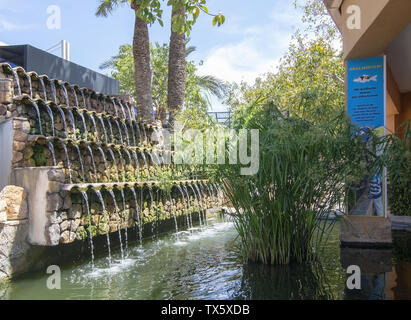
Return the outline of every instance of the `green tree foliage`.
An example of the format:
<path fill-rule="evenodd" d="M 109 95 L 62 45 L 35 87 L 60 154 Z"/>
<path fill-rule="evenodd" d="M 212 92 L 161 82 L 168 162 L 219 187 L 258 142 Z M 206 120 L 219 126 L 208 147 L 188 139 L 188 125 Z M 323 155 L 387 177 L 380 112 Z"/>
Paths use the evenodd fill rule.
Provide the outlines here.
<path fill-rule="evenodd" d="M 322 121 L 333 117 L 344 109 L 344 70 L 341 54 L 328 42 L 322 38 L 304 41 L 301 36 L 296 36 L 296 42 L 290 45 L 288 53 L 282 58 L 277 73 L 268 73 L 257 79 L 254 85 L 241 84 L 232 86 L 226 102 L 234 109 L 243 104 L 248 104 L 260 99 L 277 102 L 282 110 L 289 111 L 291 115 L 297 115 L 308 120 Z"/>
<path fill-rule="evenodd" d="M 295 7 L 303 11 L 303 20 L 306 24 L 306 29 L 302 31 L 298 30 L 295 34 L 287 52 L 280 60 L 279 66 L 275 72 L 269 72 L 256 79 L 255 83 L 251 85 L 246 83 L 232 84 L 226 102 L 233 110 L 244 104 L 251 104 L 255 101 L 276 101 L 280 109 L 308 120 L 325 121 L 334 117 L 344 109 L 344 70 L 342 54 L 339 45 L 341 37 L 321 0 L 310 0 L 304 1 L 294 0 Z"/>

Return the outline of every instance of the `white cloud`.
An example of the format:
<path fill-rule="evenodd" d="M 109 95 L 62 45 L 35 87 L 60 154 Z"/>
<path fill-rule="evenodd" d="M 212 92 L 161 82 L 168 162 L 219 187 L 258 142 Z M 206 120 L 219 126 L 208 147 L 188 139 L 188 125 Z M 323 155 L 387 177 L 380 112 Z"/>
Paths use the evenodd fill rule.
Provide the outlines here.
<path fill-rule="evenodd" d="M 31 25 L 21 24 L 17 24 L 9 22 L 4 19 L 0 17 L 0 31 L 9 31 L 26 30 L 31 29 L 35 26 Z"/>
<path fill-rule="evenodd" d="M 203 65 L 199 69 L 200 74 L 207 74 L 212 75 L 229 82 L 237 82 L 244 81 L 250 84 L 261 74 L 269 71 L 273 71 L 278 64 L 278 58 L 267 58 L 254 46 L 253 41 L 248 39 L 236 44 L 229 44 L 223 47 L 215 48 L 205 60 Z"/>
<path fill-rule="evenodd" d="M 204 60 L 204 64 L 199 69 L 200 74 L 209 74 L 230 82 L 237 82 L 244 81 L 250 84 L 254 83 L 255 79 L 265 73 L 274 71 L 279 64 L 280 59 L 286 51 L 290 43 L 292 35 L 295 30 L 300 24 L 300 13 L 293 7 L 292 3 L 287 3 L 282 2 L 275 2 L 273 6 L 267 13 L 268 18 L 263 23 L 257 22 L 248 25 L 237 21 L 231 24 L 229 30 L 222 28 L 222 32 L 226 32 L 237 35 L 236 40 L 213 48 Z"/>

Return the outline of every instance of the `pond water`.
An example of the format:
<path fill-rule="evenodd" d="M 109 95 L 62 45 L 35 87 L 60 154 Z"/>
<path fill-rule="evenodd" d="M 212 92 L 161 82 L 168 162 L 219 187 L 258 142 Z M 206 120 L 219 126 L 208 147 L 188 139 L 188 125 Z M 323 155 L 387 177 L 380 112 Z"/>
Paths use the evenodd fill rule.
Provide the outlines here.
<path fill-rule="evenodd" d="M 175 234 L 166 234 L 154 240 L 146 240 L 142 245 L 130 243 L 126 257 L 122 262 L 120 252 L 113 250 L 114 263 L 110 266 L 105 256 L 96 257 L 94 270 L 89 262 L 77 263 L 61 267 L 61 290 L 50 290 L 46 287 L 48 274 L 44 273 L 34 273 L 0 286 L 0 299 L 7 299 L 407 299 L 411 299 L 411 265 L 406 245 L 410 248 L 410 235 L 398 234 L 395 242 L 400 244 L 388 253 L 390 266 L 384 266 L 378 255 L 374 262 L 367 263 L 362 275 L 362 290 L 346 290 L 347 275 L 340 262 L 339 231 L 338 223 L 334 228 L 317 263 L 311 265 L 274 267 L 243 263 L 239 249 L 237 235 L 233 223 L 214 218 L 209 220 L 209 226 Z M 349 252 L 344 254 L 348 260 L 363 255 L 357 251 L 353 255 Z M 365 250 L 363 256 L 368 258 L 373 254 Z"/>

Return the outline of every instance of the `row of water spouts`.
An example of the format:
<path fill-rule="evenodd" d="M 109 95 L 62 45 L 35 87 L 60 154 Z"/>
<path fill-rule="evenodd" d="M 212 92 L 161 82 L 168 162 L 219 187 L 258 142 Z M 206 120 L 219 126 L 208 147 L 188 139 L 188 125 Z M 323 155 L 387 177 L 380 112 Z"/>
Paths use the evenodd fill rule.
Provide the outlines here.
<path fill-rule="evenodd" d="M 97 151 L 104 164 L 105 171 L 108 173 L 108 178 L 109 182 L 117 181 L 115 182 L 126 181 L 126 165 L 131 165 L 134 173 L 141 173 L 141 169 L 149 168 L 150 163 L 154 166 L 164 164 L 163 154 L 156 151 L 145 152 L 133 150 L 129 150 L 126 148 L 113 148 L 108 146 L 104 149 L 108 150 L 105 152 L 101 146 L 95 144 L 96 150 L 89 144 L 82 145 L 82 149 L 78 144 L 69 144 L 63 140 L 58 143 L 60 144 L 65 156 L 64 163 L 69 175 L 69 184 L 73 183 L 71 172 L 71 165 L 69 153 L 67 146 L 69 145 L 73 147 L 77 155 L 80 166 L 82 182 L 98 182 L 95 152 Z M 87 181 L 83 159 L 85 151 L 86 156 L 90 156 L 91 162 L 91 169 L 94 176 L 94 181 Z M 53 166 L 57 166 L 57 160 L 55 150 L 55 143 L 52 139 L 48 139 L 47 142 L 48 148 L 51 154 Z M 111 165 L 110 167 L 114 169 L 115 179 L 113 180 L 111 176 L 111 172 L 108 165 L 109 161 Z M 139 158 L 139 154 L 143 162 L 143 168 L 140 167 Z M 123 169 L 120 177 L 119 170 L 120 166 Z M 83 155 L 80 149 L 84 150 Z M 119 162 L 116 160 L 118 156 Z"/>
<path fill-rule="evenodd" d="M 39 104 L 35 101 L 31 101 L 31 104 L 35 110 L 37 118 L 38 133 L 41 135 L 56 137 L 55 122 L 55 116 L 52 108 L 56 108 L 63 124 L 63 130 L 65 138 L 70 138 L 70 134 L 68 130 L 66 111 L 70 120 L 69 122 L 71 127 L 71 136 L 72 140 L 82 140 L 76 135 L 77 128 L 82 127 L 83 132 L 86 136 L 88 132 L 85 115 L 90 119 L 91 127 L 97 142 L 108 144 L 125 144 L 128 146 L 138 146 L 140 141 L 143 140 L 146 144 L 148 141 L 147 133 L 144 125 L 139 125 L 137 121 L 132 120 L 124 121 L 112 117 L 108 117 L 101 114 L 95 114 L 92 112 L 85 112 L 75 108 L 67 108 L 55 105 Z M 50 131 L 51 135 L 47 134 L 43 130 L 40 106 L 44 106 L 47 112 L 50 123 Z M 115 127 L 117 135 L 116 136 L 112 127 Z M 76 121 L 75 114 L 80 121 Z M 99 124 L 100 130 L 98 128 L 96 118 Z"/>
<path fill-rule="evenodd" d="M 110 99 L 113 106 L 115 117 L 121 117 L 128 120 L 136 120 L 136 114 L 133 110 L 133 107 L 126 102 L 124 104 L 119 100 L 117 100 L 117 104 L 115 98 L 111 97 Z M 30 98 L 33 98 L 32 80 L 30 74 L 26 72 L 21 68 L 13 68 L 9 66 L 10 69 L 13 74 L 17 89 L 17 94 L 22 96 L 22 92 L 19 75 L 18 74 L 17 69 L 21 70 L 27 80 L 29 87 L 29 94 Z M 50 86 L 50 90 L 52 97 L 54 103 L 57 104 L 57 92 L 55 82 L 63 89 L 65 102 L 66 106 L 70 106 L 70 103 L 67 89 L 66 84 L 63 84 L 56 80 L 49 80 Z M 37 77 L 42 88 L 43 101 L 48 101 L 47 90 L 43 78 L 48 76 L 37 76 Z M 74 98 L 76 107 L 80 109 L 78 95 L 76 90 L 74 86 L 67 84 L 69 87 Z M 78 88 L 81 95 L 84 109 L 87 109 L 87 104 L 84 92 L 85 89 Z M 107 107 L 106 100 L 102 98 L 103 106 L 103 111 L 104 113 L 108 112 Z M 89 94 L 88 97 L 89 101 L 88 105 L 91 105 L 90 100 L 91 98 Z"/>
<path fill-rule="evenodd" d="M 194 197 L 194 201 L 199 210 L 197 211 L 200 229 L 208 225 L 206 214 L 205 194 L 218 198 L 220 207 L 222 204 L 221 194 L 217 185 L 210 183 L 197 183 L 186 185 L 176 185 L 182 197 L 186 219 L 186 226 L 191 232 L 193 228 L 193 220 L 189 193 L 188 188 L 190 188 Z M 129 244 L 128 236 L 127 221 L 125 224 L 124 233 L 125 237 L 123 241 L 121 230 L 121 224 L 117 201 L 113 190 L 109 188 L 108 193 L 113 201 L 115 213 L 117 220 L 118 237 L 120 246 L 121 259 L 123 260 L 127 257 Z M 138 199 L 136 191 L 133 187 L 128 187 L 133 197 L 136 213 L 135 221 L 137 221 L 138 239 L 140 246 L 142 245 L 143 235 L 143 221 L 142 214 L 143 192 L 140 193 L 141 197 Z M 94 248 L 92 230 L 91 232 L 92 219 L 87 191 L 81 191 L 87 214 L 89 243 L 91 252 L 91 264 L 94 269 Z M 98 198 L 102 210 L 103 216 L 106 222 L 110 221 L 106 208 L 105 202 L 100 189 L 92 189 Z M 107 255 L 107 259 L 110 265 L 112 263 L 112 259 L 110 237 L 109 229 L 106 233 Z M 155 239 L 158 235 L 155 229 L 159 220 L 151 222 L 151 233 Z M 176 235 L 179 231 L 178 222 L 176 212 L 172 208 L 172 213 L 174 221 Z M 126 206 L 124 192 L 123 188 L 119 188 L 124 212 L 126 211 Z M 150 202 L 150 210 L 152 210 L 154 200 L 152 187 L 149 188 Z M 169 196 L 170 203 L 172 203 L 171 194 Z"/>

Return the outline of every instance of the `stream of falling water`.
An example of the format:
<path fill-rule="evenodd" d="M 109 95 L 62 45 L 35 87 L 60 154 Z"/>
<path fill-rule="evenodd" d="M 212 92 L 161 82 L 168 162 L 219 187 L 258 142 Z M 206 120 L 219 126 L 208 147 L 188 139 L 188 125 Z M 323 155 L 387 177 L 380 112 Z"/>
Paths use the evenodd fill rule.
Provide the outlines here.
<path fill-rule="evenodd" d="M 170 205 L 174 220 L 175 224 L 176 235 L 177 233 L 177 236 L 179 231 L 178 227 L 178 223 L 176 213 L 176 211 L 174 207 L 171 195 L 170 193 L 169 197 Z"/>
<path fill-rule="evenodd" d="M 52 155 L 53 166 L 56 166 L 57 165 L 55 155 L 54 146 L 52 142 L 50 141 L 48 141 L 48 145 L 50 152 Z"/>
<path fill-rule="evenodd" d="M 81 192 L 81 193 L 83 197 L 87 212 L 88 225 L 89 225 L 88 229 L 89 239 L 91 254 L 91 259 L 92 269 L 94 269 L 94 248 L 93 244 L 92 227 L 91 213 L 90 212 L 89 206 L 87 193 L 84 191 Z"/>
<path fill-rule="evenodd" d="M 54 103 L 57 104 L 57 97 L 55 84 L 53 80 L 50 80 L 50 88 L 53 100 Z"/>
<path fill-rule="evenodd" d="M 183 187 L 184 192 L 185 191 L 187 198 L 187 206 L 189 210 L 189 217 L 191 228 L 193 228 L 192 215 L 190 207 L 191 207 L 190 198 L 187 187 L 185 184 Z"/>
<path fill-rule="evenodd" d="M 82 112 L 77 112 L 80 117 L 82 121 L 83 127 L 83 133 L 85 136 L 86 141 L 88 139 L 87 134 L 88 131 L 87 128 L 84 115 Z"/>
<path fill-rule="evenodd" d="M 150 213 L 153 214 L 153 196 L 151 187 L 149 187 L 150 203 Z M 155 234 L 155 223 L 154 218 L 151 222 L 151 228 L 152 238 L 154 239 L 156 235 Z"/>
<path fill-rule="evenodd" d="M 109 126 L 110 136 L 110 143 L 115 143 L 113 131 L 112 125 L 110 119 L 112 118 L 108 119 L 107 118 L 107 122 Z"/>
<path fill-rule="evenodd" d="M 113 166 L 116 170 L 117 181 L 119 181 L 119 176 L 117 164 L 114 154 L 111 148 L 108 148 L 109 153 L 112 159 L 113 164 L 112 168 Z M 111 175 L 111 171 L 110 169 L 110 173 Z"/>
<path fill-rule="evenodd" d="M 30 75 L 27 72 L 26 74 L 26 78 L 28 82 L 29 88 L 29 95 L 31 99 L 33 98 L 32 85 L 32 83 Z"/>
<path fill-rule="evenodd" d="M 120 106 L 122 113 L 124 119 L 128 118 L 127 117 L 125 113 L 124 108 L 121 102 L 119 100 L 118 103 Z"/>
<path fill-rule="evenodd" d="M 142 218 L 140 214 L 140 212 L 141 212 L 138 204 L 137 197 L 135 190 L 132 186 L 130 189 L 132 194 L 134 198 L 135 204 L 136 213 L 138 225 L 138 229 L 139 239 L 140 244 L 142 244 Z"/>
<path fill-rule="evenodd" d="M 201 215 L 201 206 L 196 194 L 195 190 L 191 184 L 189 186 L 191 190 L 192 190 L 194 195 L 195 201 L 197 203 L 198 209 L 198 215 L 199 219 L 200 229 L 203 227 Z"/>
<path fill-rule="evenodd" d="M 103 215 L 106 222 L 109 228 L 109 223 L 110 221 L 106 211 L 104 201 L 100 191 L 99 190 L 95 190 L 95 192 L 99 200 L 103 211 Z M 110 265 L 111 265 L 111 253 L 110 240 L 109 236 L 110 230 L 107 230 L 106 236 L 106 240 L 108 249 L 108 256 L 107 258 Z"/>
<path fill-rule="evenodd" d="M 54 119 L 53 113 L 50 107 L 46 103 L 45 106 L 47 110 L 47 112 L 49 116 L 51 124 L 52 134 L 53 138 L 55 136 Z"/>
<path fill-rule="evenodd" d="M 201 211 L 203 215 L 203 219 L 204 223 L 206 226 L 208 225 L 207 216 L 206 208 L 207 206 L 205 202 L 205 199 L 203 193 L 201 191 L 201 186 L 203 185 L 194 184 L 195 187 L 198 192 L 200 198 L 202 202 L 202 210 L 199 211 Z"/>
<path fill-rule="evenodd" d="M 124 189 L 122 188 L 120 188 L 120 192 L 122 199 L 123 211 L 123 215 L 125 218 L 125 249 L 126 257 L 128 254 L 128 221 L 126 211 L 126 204 L 125 200 Z"/>
<path fill-rule="evenodd" d="M 124 123 L 126 122 L 120 121 L 123 127 L 125 134 L 127 142 L 127 146 L 130 146 L 130 142 L 129 135 L 127 127 L 128 126 Z"/>
<path fill-rule="evenodd" d="M 77 152 L 79 161 L 80 162 L 80 166 L 82 175 L 82 181 L 85 182 L 85 173 L 83 163 L 82 157 L 79 146 L 76 144 L 75 143 L 75 148 Z"/>
<path fill-rule="evenodd" d="M 118 210 L 117 203 L 113 190 L 109 189 L 108 192 L 111 196 L 113 201 L 114 208 L 117 222 L 118 233 L 119 241 L 120 245 L 121 259 L 124 260 L 124 255 L 122 239 L 121 232 L 121 221 Z"/>
<path fill-rule="evenodd" d="M 107 133 L 104 122 L 103 118 L 100 116 L 98 116 L 99 121 L 103 131 L 105 140 L 105 143 L 108 144 L 108 138 Z"/>
<path fill-rule="evenodd" d="M 97 128 L 94 116 L 91 112 L 89 115 L 89 116 L 91 120 L 92 125 L 94 133 L 94 137 L 99 141 L 100 141 L 100 139 Z"/>
<path fill-rule="evenodd" d="M 43 78 L 42 77 L 38 77 L 40 83 L 42 88 L 43 96 L 44 101 L 47 101 L 47 94 L 46 89 Z"/>
<path fill-rule="evenodd" d="M 63 90 L 65 100 L 67 108 L 68 107 L 70 106 L 68 95 L 67 89 L 64 83 L 62 83 L 61 86 Z"/>
<path fill-rule="evenodd" d="M 83 103 L 83 108 L 86 109 L 87 109 L 87 106 L 85 97 L 84 93 L 84 89 L 80 89 L 81 94 Z"/>
<path fill-rule="evenodd" d="M 131 120 L 129 120 L 130 127 L 131 127 L 133 142 L 133 146 L 137 146 L 136 141 L 135 132 L 133 124 L 133 121 Z"/>
<path fill-rule="evenodd" d="M 120 128 L 119 122 L 116 118 L 114 121 L 115 121 L 117 128 L 120 139 L 120 144 L 124 144 L 123 136 L 121 130 L 121 126 Z"/>
<path fill-rule="evenodd" d="M 17 71 L 14 69 L 12 69 L 13 76 L 14 76 L 17 88 L 17 91 L 19 96 L 22 95 L 20 83 L 19 77 Z"/>
<path fill-rule="evenodd" d="M 147 136 L 144 123 L 142 125 L 142 129 L 144 137 L 144 139 L 145 143 L 149 142 L 147 140 Z"/>
<path fill-rule="evenodd" d="M 94 156 L 92 149 L 89 144 L 87 147 L 87 148 L 89 152 L 92 162 L 93 169 L 94 175 L 94 179 L 96 183 L 97 181 L 97 174 L 96 167 L 95 163 Z"/>
<path fill-rule="evenodd" d="M 78 98 L 77 93 L 74 87 L 75 86 L 70 86 L 71 90 L 75 100 L 75 106 L 78 107 L 79 107 Z"/>
<path fill-rule="evenodd" d="M 63 149 L 65 153 L 67 167 L 69 174 L 69 183 L 72 184 L 72 178 L 70 165 L 70 161 L 69 156 L 66 145 L 63 141 L 61 144 L 62 144 Z"/>
<path fill-rule="evenodd" d="M 184 193 L 180 185 L 177 185 L 177 188 L 180 192 L 182 196 L 183 204 L 185 209 L 185 213 L 187 222 L 187 227 L 189 230 L 193 228 L 192 227 L 190 223 L 190 219 L 188 215 L 188 212 L 187 203 L 185 199 Z"/>
<path fill-rule="evenodd" d="M 106 172 L 108 171 L 106 158 L 104 153 L 101 147 L 98 147 L 98 151 L 99 151 L 103 160 Z M 109 181 L 111 181 L 111 176 L 109 173 L 108 176 Z"/>
<path fill-rule="evenodd" d="M 76 140 L 76 128 L 74 115 L 71 109 L 67 109 L 67 111 L 69 114 L 71 120 L 72 130 L 74 132 L 72 132 L 74 140 Z M 59 107 L 60 113 L 63 119 L 65 125 L 65 118 L 63 110 Z M 67 127 L 65 127 L 66 135 L 67 138 L 68 136 Z"/>
<path fill-rule="evenodd" d="M 139 175 L 139 165 L 138 158 L 137 154 L 135 150 L 132 150 L 133 157 L 135 165 L 134 166 L 135 168 L 134 173 L 135 175 Z"/>
<path fill-rule="evenodd" d="M 134 122 L 136 128 L 137 136 L 139 143 L 141 142 L 141 133 L 140 128 L 137 121 Z"/>
<path fill-rule="evenodd" d="M 124 158 L 123 157 L 121 152 L 120 149 L 116 149 L 119 156 L 122 169 L 122 175 L 123 183 L 126 179 L 126 175 L 125 171 L 126 171 Z"/>
<path fill-rule="evenodd" d="M 115 102 L 113 98 L 111 98 L 111 99 L 115 113 L 115 114 L 118 118 L 118 112 Z"/>
<path fill-rule="evenodd" d="M 39 131 L 40 135 L 43 135 L 41 119 L 40 111 L 38 106 L 36 102 L 32 101 L 32 104 L 35 109 L 37 115 Z"/>

